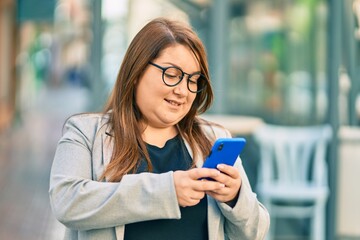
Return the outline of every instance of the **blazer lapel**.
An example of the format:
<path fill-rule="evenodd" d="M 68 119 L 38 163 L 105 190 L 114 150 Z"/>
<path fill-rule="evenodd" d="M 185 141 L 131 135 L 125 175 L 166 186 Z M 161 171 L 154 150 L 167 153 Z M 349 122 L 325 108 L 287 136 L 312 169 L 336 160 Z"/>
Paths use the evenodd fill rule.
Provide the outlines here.
<path fill-rule="evenodd" d="M 103 164 L 103 165 L 104 170 L 109 163 L 110 163 L 113 151 L 114 145 L 114 141 L 112 135 L 106 130 L 101 133 L 102 150 Z M 124 235 L 125 227 L 122 225 L 118 226 L 115 226 L 114 229 L 115 229 L 116 239 L 123 239 L 124 237 Z M 108 181 L 108 180 L 105 176 L 105 180 Z"/>
<path fill-rule="evenodd" d="M 102 143 L 103 157 L 103 161 L 104 167 L 108 165 L 111 159 L 113 151 L 114 143 L 113 138 L 109 133 L 105 131 L 102 135 Z"/>
<path fill-rule="evenodd" d="M 114 142 L 113 138 L 109 133 L 105 131 L 102 135 L 102 139 L 103 163 L 103 169 L 104 171 L 109 163 L 110 163 L 113 151 L 114 146 Z M 105 180 L 108 181 L 108 178 L 106 177 L 105 176 Z"/>
<path fill-rule="evenodd" d="M 219 230 L 220 224 L 220 216 L 222 216 L 220 210 L 217 205 L 216 200 L 211 197 L 207 195 L 206 194 L 208 206 L 208 228 L 209 240 L 216 239 L 218 239 Z"/>
<path fill-rule="evenodd" d="M 220 222 L 220 218 L 221 214 L 216 202 L 212 197 L 206 195 L 207 199 L 208 207 L 208 227 L 209 239 L 217 239 L 219 228 Z M 203 164 L 203 157 L 201 154 L 197 154 L 194 158 L 194 154 L 192 151 L 188 142 L 184 139 L 183 138 L 186 147 L 191 157 L 195 159 L 195 161 L 196 167 L 201 168 Z"/>

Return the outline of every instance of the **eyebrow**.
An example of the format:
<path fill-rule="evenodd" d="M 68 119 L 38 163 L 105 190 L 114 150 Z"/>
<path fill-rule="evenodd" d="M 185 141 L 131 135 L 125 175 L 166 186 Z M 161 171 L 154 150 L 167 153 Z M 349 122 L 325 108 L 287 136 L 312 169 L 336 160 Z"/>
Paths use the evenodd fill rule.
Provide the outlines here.
<path fill-rule="evenodd" d="M 165 62 L 162 64 L 168 64 L 172 66 L 176 67 L 180 69 L 184 72 L 186 73 L 188 73 L 184 71 L 183 68 L 182 68 L 176 64 L 169 62 Z M 189 73 L 190 75 L 198 73 L 201 73 L 201 70 L 197 70 L 199 71 L 195 71 L 191 73 Z"/>

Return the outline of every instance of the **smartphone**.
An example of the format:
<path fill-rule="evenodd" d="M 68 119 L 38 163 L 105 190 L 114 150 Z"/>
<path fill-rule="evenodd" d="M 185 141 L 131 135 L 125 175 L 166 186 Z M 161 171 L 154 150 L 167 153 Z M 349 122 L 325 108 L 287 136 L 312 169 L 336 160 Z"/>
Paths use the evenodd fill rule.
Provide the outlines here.
<path fill-rule="evenodd" d="M 244 147 L 247 141 L 243 138 L 218 138 L 213 145 L 210 153 L 207 157 L 203 165 L 204 168 L 215 168 L 216 170 L 217 165 L 221 163 L 233 166 L 237 158 L 240 154 Z"/>

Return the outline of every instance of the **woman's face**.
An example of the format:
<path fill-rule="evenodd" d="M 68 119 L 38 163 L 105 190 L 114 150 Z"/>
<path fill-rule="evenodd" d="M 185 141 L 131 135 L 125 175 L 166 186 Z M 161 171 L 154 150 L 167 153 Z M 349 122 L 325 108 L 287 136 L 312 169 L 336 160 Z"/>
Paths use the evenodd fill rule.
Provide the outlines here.
<path fill-rule="evenodd" d="M 154 66 L 149 64 L 144 73 L 140 78 L 136 90 L 136 95 L 135 100 L 138 107 L 143 115 L 147 120 L 148 125 L 155 128 L 164 128 L 172 126 L 178 123 L 189 111 L 197 94 L 189 91 L 187 87 L 187 75 L 185 75 L 182 81 L 178 85 L 171 87 L 165 85 L 162 79 L 162 70 Z M 158 58 L 154 59 L 152 62 L 162 67 L 166 67 L 175 66 L 190 74 L 200 71 L 200 66 L 195 56 L 189 48 L 180 44 L 176 44 L 164 49 L 160 54 Z"/>

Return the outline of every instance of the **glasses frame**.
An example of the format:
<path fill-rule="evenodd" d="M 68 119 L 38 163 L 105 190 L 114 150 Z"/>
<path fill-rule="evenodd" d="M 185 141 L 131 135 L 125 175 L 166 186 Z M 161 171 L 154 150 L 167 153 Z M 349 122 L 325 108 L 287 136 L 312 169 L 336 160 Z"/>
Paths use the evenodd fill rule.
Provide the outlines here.
<path fill-rule="evenodd" d="M 189 74 L 185 72 L 180 68 L 175 66 L 163 67 L 154 63 L 150 61 L 149 64 L 161 70 L 162 70 L 162 79 L 165 85 L 170 86 L 168 87 L 173 87 L 179 84 L 183 79 L 185 75 L 188 75 L 187 82 L 187 87 L 190 92 L 194 93 L 198 93 L 204 90 L 206 87 L 205 83 L 207 82 L 207 78 L 202 74 L 198 72 L 191 74 Z M 173 84 L 169 84 L 165 81 L 164 74 L 165 76 L 165 71 L 170 68 L 174 68 L 178 69 L 181 73 L 181 77 L 177 83 Z M 199 73 L 200 77 L 201 78 L 202 78 L 204 82 L 204 85 L 200 87 L 202 88 L 196 91 L 192 91 L 189 86 L 189 82 L 191 82 L 190 78 L 195 75 L 198 75 Z M 198 89 L 199 87 L 199 83 L 197 83 Z"/>

